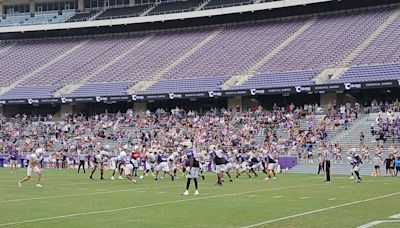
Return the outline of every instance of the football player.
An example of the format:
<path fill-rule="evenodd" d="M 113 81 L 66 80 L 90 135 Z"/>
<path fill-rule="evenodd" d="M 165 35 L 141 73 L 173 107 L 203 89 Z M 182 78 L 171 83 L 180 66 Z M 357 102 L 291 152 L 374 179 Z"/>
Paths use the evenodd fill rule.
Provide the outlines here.
<path fill-rule="evenodd" d="M 98 168 L 100 170 L 101 180 L 104 180 L 104 176 L 103 178 L 104 172 L 104 162 L 105 162 L 108 155 L 108 152 L 104 151 L 100 151 L 97 155 L 95 155 L 91 162 L 92 164 L 92 170 L 89 179 L 92 180 L 93 180 L 93 175 Z"/>
<path fill-rule="evenodd" d="M 277 163 L 277 161 L 271 153 L 266 153 L 264 159 L 264 160 L 267 165 L 267 171 L 268 175 L 265 179 L 265 180 L 269 180 L 271 178 L 271 174 L 273 175 L 272 179 L 277 179 L 276 176 L 275 170 Z"/>
<path fill-rule="evenodd" d="M 170 174 L 169 169 L 167 154 L 164 152 L 160 150 L 159 150 L 157 155 L 158 167 L 157 165 L 155 180 L 158 180 L 158 175 L 161 170 L 163 171 L 163 173 L 162 177 L 166 174 L 168 174 L 171 178 L 172 181 L 174 181 L 174 176 Z"/>
<path fill-rule="evenodd" d="M 25 177 L 17 183 L 20 188 L 24 182 L 30 180 L 32 173 L 32 171 L 38 175 L 38 179 L 36 184 L 36 188 L 37 187 L 41 188 L 43 186 L 40 184 L 42 176 L 42 171 L 40 167 L 40 162 L 43 158 L 43 154 L 44 150 L 41 148 L 39 148 L 35 150 L 35 153 L 31 153 L 27 169 L 27 173 Z"/>
<path fill-rule="evenodd" d="M 198 181 L 197 181 L 199 170 L 199 160 L 198 155 L 195 149 L 191 147 L 193 146 L 191 142 L 184 142 L 183 144 L 184 148 L 186 151 L 186 155 L 189 161 L 189 165 L 185 168 L 188 173 L 187 178 L 186 189 L 184 193 L 182 195 L 186 196 L 189 195 L 189 189 L 191 182 L 192 178 L 195 184 L 195 190 L 194 195 L 199 195 L 198 186 Z"/>
<path fill-rule="evenodd" d="M 142 175 L 141 174 L 140 179 L 143 179 L 145 175 L 146 176 L 147 176 L 149 172 L 150 172 L 153 177 L 155 177 L 154 172 L 156 165 L 156 156 L 152 149 L 147 154 L 146 152 L 145 161 L 145 165 L 146 169 Z"/>

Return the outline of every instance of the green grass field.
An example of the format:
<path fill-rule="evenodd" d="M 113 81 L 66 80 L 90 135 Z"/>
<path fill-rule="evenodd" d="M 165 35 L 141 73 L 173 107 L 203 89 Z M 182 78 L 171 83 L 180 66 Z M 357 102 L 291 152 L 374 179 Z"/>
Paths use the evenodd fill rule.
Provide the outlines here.
<path fill-rule="evenodd" d="M 331 184 L 323 183 L 322 176 L 289 174 L 280 174 L 277 180 L 264 181 L 261 177 L 250 179 L 242 177 L 232 183 L 226 182 L 223 187 L 214 187 L 214 174 L 208 173 L 205 181 L 199 181 L 201 196 L 181 196 L 185 185 L 184 177 L 171 182 L 169 178 L 156 181 L 149 177 L 133 185 L 126 180 L 109 181 L 110 172 L 105 173 L 106 181 L 100 181 L 98 175 L 92 183 L 88 181 L 88 174 L 76 174 L 74 170 L 44 170 L 43 188 L 36 188 L 34 179 L 24 184 L 22 188 L 17 188 L 17 181 L 26 171 L 21 169 L 19 174 L 10 174 L 9 169 L 0 169 L 0 227 L 147 227 L 242 227 L 257 224 L 262 227 L 356 227 L 377 220 L 394 220 L 387 217 L 400 213 L 400 178 L 382 177 L 364 177 L 364 183 L 357 184 L 343 176 L 334 176 Z M 400 227 L 400 223 L 382 223 L 375 227 Z"/>

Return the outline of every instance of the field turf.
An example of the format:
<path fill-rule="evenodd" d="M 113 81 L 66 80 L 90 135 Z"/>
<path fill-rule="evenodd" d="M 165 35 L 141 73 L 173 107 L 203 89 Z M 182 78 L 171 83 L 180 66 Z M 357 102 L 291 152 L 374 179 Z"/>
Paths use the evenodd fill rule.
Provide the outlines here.
<path fill-rule="evenodd" d="M 215 187 L 215 174 L 207 173 L 205 181 L 199 181 L 200 196 L 181 196 L 185 185 L 185 178 L 180 178 L 173 182 L 168 178 L 156 181 L 149 176 L 133 185 L 126 180 L 109 181 L 110 171 L 105 173 L 106 180 L 100 181 L 97 173 L 93 182 L 88 181 L 88 174 L 76 174 L 74 170 L 44 170 L 43 188 L 35 188 L 35 176 L 21 188 L 17 188 L 17 180 L 23 176 L 26 170 L 20 170 L 19 174 L 11 174 L 8 169 L 2 168 L 0 172 L 0 227 L 171 227 L 242 227 L 253 225 L 264 227 L 355 227 L 378 220 L 395 220 L 387 218 L 400 213 L 400 178 L 384 177 L 364 177 L 364 183 L 357 184 L 343 176 L 333 176 L 332 183 L 324 183 L 322 175 L 280 174 L 277 180 L 265 181 L 261 174 L 258 178 L 249 179 L 243 176 L 231 183 L 226 181 L 223 187 Z M 400 227 L 400 222 L 378 224 L 376 227 Z M 193 190 L 191 185 L 191 195 Z"/>

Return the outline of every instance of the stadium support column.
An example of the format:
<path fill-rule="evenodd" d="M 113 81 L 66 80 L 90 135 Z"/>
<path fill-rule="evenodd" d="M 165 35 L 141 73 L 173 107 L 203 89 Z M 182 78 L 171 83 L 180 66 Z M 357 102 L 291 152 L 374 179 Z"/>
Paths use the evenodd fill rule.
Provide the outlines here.
<path fill-rule="evenodd" d="M 230 111 L 231 109 L 233 113 L 237 113 L 238 111 L 241 112 L 243 111 L 243 106 L 242 97 L 231 97 L 233 98 L 228 98 L 228 108 Z"/>
<path fill-rule="evenodd" d="M 129 6 L 134 6 L 135 4 L 135 0 L 129 0 Z"/>
<path fill-rule="evenodd" d="M 85 8 L 84 0 L 78 0 L 78 9 L 81 13 L 82 12 L 86 9 Z"/>
<path fill-rule="evenodd" d="M 0 0 L 0 16 L 3 16 L 4 12 L 3 0 Z"/>
<path fill-rule="evenodd" d="M 30 12 L 31 15 L 34 15 L 35 13 L 35 4 L 34 0 L 29 0 Z"/>
<path fill-rule="evenodd" d="M 320 94 L 320 106 L 326 109 L 328 108 L 329 101 L 330 102 L 337 101 L 338 97 L 336 92 L 330 92 L 332 93 L 328 93 Z"/>
<path fill-rule="evenodd" d="M 145 102 L 134 102 L 134 106 L 133 109 L 134 113 L 141 113 L 146 111 L 147 109 L 147 103 Z"/>

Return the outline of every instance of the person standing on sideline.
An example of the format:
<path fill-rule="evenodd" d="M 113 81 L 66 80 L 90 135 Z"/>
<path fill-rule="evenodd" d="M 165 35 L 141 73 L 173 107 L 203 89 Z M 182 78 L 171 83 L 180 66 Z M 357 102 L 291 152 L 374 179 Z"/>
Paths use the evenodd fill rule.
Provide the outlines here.
<path fill-rule="evenodd" d="M 325 149 L 324 151 L 323 149 L 323 155 L 322 153 L 323 159 L 323 167 L 325 175 L 325 182 L 330 182 L 330 168 L 331 162 L 330 164 L 331 158 L 331 154 L 329 150 Z"/>
<path fill-rule="evenodd" d="M 80 147 L 78 147 L 77 152 L 78 157 L 79 161 L 78 170 L 77 172 L 79 173 L 80 171 L 81 166 L 83 168 L 83 172 L 86 173 L 85 168 L 85 154 Z"/>

